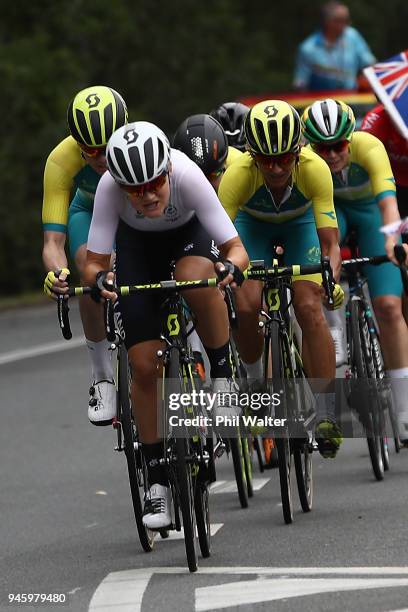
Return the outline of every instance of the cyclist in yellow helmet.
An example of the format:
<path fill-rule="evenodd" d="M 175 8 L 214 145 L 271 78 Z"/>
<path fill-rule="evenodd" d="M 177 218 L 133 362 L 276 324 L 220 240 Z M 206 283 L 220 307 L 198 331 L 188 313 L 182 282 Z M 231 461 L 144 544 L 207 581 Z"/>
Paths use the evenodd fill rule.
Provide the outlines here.
<path fill-rule="evenodd" d="M 336 280 L 339 278 L 341 264 L 337 224 L 333 201 L 333 187 L 329 168 L 314 152 L 300 146 L 301 128 L 299 115 L 292 106 L 282 100 L 266 100 L 255 105 L 245 118 L 245 134 L 248 151 L 226 171 L 220 185 L 219 197 L 231 219 L 235 221 L 238 232 L 251 259 L 261 259 L 270 265 L 273 245 L 281 244 L 285 251 L 285 264 L 310 264 L 320 262 L 321 255 L 329 255 Z M 294 284 L 294 307 L 298 321 L 302 329 L 304 364 L 309 378 L 335 379 L 335 355 L 333 343 L 321 306 L 321 278 L 319 274 L 308 277 L 300 277 Z M 249 378 L 262 379 L 262 337 L 258 332 L 258 316 L 261 299 L 260 282 L 250 281 L 244 284 L 237 300 L 240 324 L 237 334 L 238 347 Z M 336 423 L 334 389 L 328 384 L 323 393 L 318 395 L 316 436 L 323 456 L 335 456 L 341 442 L 341 433 Z M 340 305 L 343 297 L 341 288 L 336 286 L 336 306 Z"/>
<path fill-rule="evenodd" d="M 65 252 L 66 235 L 68 234 L 70 253 L 81 276 L 85 265 L 87 240 L 92 215 L 94 195 L 101 175 L 106 171 L 105 149 L 108 140 L 115 130 L 127 123 L 127 107 L 119 93 L 107 86 L 92 86 L 78 92 L 69 105 L 67 116 L 70 135 L 56 146 L 47 159 L 44 175 L 44 191 L 42 217 L 44 234 L 43 261 L 47 273 L 44 284 L 44 292 L 52 298 L 66 291 L 69 272 L 67 256 Z M 115 387 L 113 383 L 113 372 L 100 309 L 88 296 L 80 299 L 81 316 L 92 366 L 92 377 L 88 413 L 91 422 L 95 424 L 109 424 L 115 414 Z"/>

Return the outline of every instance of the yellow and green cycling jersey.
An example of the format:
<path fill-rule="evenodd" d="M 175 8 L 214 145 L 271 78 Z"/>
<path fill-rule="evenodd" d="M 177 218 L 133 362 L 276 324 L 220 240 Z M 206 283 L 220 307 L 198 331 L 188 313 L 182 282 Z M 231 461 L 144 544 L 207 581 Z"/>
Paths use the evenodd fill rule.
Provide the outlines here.
<path fill-rule="evenodd" d="M 101 176 L 88 165 L 82 156 L 82 152 L 75 140 L 70 135 L 56 146 L 47 159 L 44 175 L 44 190 L 42 214 L 43 230 L 48 231 L 66 232 L 68 219 L 68 212 L 72 195 L 76 190 L 76 198 L 80 198 L 83 205 L 92 210 L 94 195 Z"/>
<path fill-rule="evenodd" d="M 335 205 L 352 205 L 377 204 L 383 197 L 396 194 L 395 182 L 387 153 L 381 141 L 371 134 L 366 132 L 354 132 L 349 148 L 349 164 L 340 174 L 333 174 L 334 196 Z"/>
<path fill-rule="evenodd" d="M 226 161 L 226 168 L 228 168 L 236 161 L 242 157 L 243 153 L 234 147 L 230 146 L 228 148 L 228 153 Z"/>
<path fill-rule="evenodd" d="M 276 203 L 269 189 L 265 184 L 264 177 L 249 153 L 242 154 L 227 170 L 221 182 L 218 195 L 224 207 L 231 219 L 234 221 L 239 211 L 243 211 L 260 221 L 276 224 L 280 224 L 289 221 L 296 220 L 312 210 L 317 228 L 328 227 L 338 228 L 333 201 L 333 185 L 330 170 L 324 161 L 310 149 L 302 148 L 293 172 L 291 181 L 280 203 Z"/>

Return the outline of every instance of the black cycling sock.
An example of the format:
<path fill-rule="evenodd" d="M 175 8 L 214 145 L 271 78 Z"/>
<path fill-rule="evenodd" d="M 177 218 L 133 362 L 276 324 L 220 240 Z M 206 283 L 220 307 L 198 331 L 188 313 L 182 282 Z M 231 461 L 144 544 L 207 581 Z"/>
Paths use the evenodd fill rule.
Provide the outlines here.
<path fill-rule="evenodd" d="M 151 444 L 142 444 L 143 453 L 147 468 L 150 487 L 154 484 L 159 484 L 165 486 L 169 486 L 165 466 L 159 462 L 163 457 L 163 442 Z"/>
<path fill-rule="evenodd" d="M 210 364 L 210 372 L 211 378 L 231 378 L 232 374 L 229 353 L 230 350 L 229 341 L 221 347 L 215 349 L 213 348 L 204 347 L 206 351 Z"/>

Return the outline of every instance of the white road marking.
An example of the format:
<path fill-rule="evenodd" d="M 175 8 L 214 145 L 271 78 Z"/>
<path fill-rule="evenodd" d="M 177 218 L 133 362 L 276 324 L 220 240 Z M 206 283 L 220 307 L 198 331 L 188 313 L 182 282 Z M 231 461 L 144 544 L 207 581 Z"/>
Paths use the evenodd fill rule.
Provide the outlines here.
<path fill-rule="evenodd" d="M 64 350 L 76 348 L 85 344 L 85 338 L 83 336 L 79 338 L 73 338 L 69 341 L 65 340 L 47 343 L 28 348 L 11 351 L 6 353 L 0 354 L 0 366 L 6 364 L 51 353 L 59 352 Z"/>
<path fill-rule="evenodd" d="M 95 591 L 89 606 L 89 612 L 141 612 L 143 597 L 151 578 L 155 574 L 181 574 L 190 575 L 190 580 L 194 580 L 187 567 L 150 567 L 152 568 L 135 569 L 112 573 L 108 574 Z M 279 576 L 278 581 L 282 581 L 282 576 L 359 576 L 406 576 L 406 579 L 402 578 L 391 579 L 395 586 L 403 586 L 408 585 L 408 567 L 314 567 L 284 567 L 280 568 L 262 567 L 204 567 L 199 568 L 198 575 L 254 575 L 260 577 Z M 262 578 L 262 585 L 258 584 L 258 592 L 265 592 L 264 584 L 271 581 L 266 578 Z M 378 578 L 374 580 L 376 587 L 371 586 L 368 588 L 379 588 L 380 582 Z M 289 596 L 290 586 L 289 583 L 283 597 Z M 297 584 L 299 589 L 299 579 L 293 579 Z M 234 590 L 240 583 L 234 582 Z M 385 588 L 391 586 L 386 580 Z M 344 577 L 340 582 L 344 585 Z M 332 584 L 335 580 L 329 579 Z M 327 581 L 320 578 L 323 583 Z M 362 581 L 366 586 L 368 582 Z M 305 582 L 310 584 L 310 579 Z M 291 579 L 286 581 L 291 584 Z M 257 581 L 252 581 L 254 585 Z M 400 584 L 401 580 L 405 584 Z"/>
<path fill-rule="evenodd" d="M 261 585 L 258 580 L 242 581 L 200 588 L 196 589 L 196 603 L 195 608 L 196 612 L 205 612 L 210 610 L 228 608 L 234 606 L 245 605 L 322 593 L 396 587 L 408 587 L 408 578 L 388 578 L 384 579 L 374 578 L 292 578 L 286 579 L 274 578 L 272 579 L 262 579 Z"/>
<path fill-rule="evenodd" d="M 184 540 L 184 532 L 182 527 L 180 532 L 173 530 L 169 532 L 169 537 L 164 539 L 160 537 L 156 538 L 155 543 L 172 541 L 179 540 Z M 210 524 L 211 537 L 213 536 L 223 527 L 223 523 Z"/>
<path fill-rule="evenodd" d="M 103 490 L 99 490 L 94 493 L 97 495 L 106 496 L 107 494 L 107 492 Z"/>
<path fill-rule="evenodd" d="M 211 494 L 232 493 L 236 493 L 237 489 L 236 480 L 229 480 L 225 481 L 221 480 L 222 481 L 217 481 L 211 485 Z M 266 485 L 270 478 L 253 478 L 253 490 L 257 491 Z"/>

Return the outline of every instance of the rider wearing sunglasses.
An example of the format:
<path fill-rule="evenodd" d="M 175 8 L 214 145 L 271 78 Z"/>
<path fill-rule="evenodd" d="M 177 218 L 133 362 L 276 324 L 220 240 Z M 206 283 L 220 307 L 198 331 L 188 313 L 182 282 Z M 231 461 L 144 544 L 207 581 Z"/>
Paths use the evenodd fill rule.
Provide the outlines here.
<path fill-rule="evenodd" d="M 383 235 L 379 232 L 380 227 L 396 221 L 400 218 L 397 205 L 395 183 L 387 153 L 381 141 L 367 132 L 354 132 L 355 120 L 352 108 L 340 101 L 328 99 L 316 102 L 305 110 L 302 118 L 303 132 L 310 145 L 325 161 L 331 170 L 334 189 L 334 201 L 342 241 L 351 227 L 357 230 L 358 244 L 361 255 L 367 257 L 385 252 L 395 262 L 393 248 L 400 238 L 396 235 Z M 408 378 L 408 329 L 402 314 L 401 300 L 402 286 L 398 269 L 390 263 L 379 267 L 369 266 L 365 270 L 373 306 L 379 326 L 381 346 L 389 376 L 393 378 Z M 408 413 L 406 402 L 400 391 L 396 403 L 401 439 L 408 440 Z M 335 344 L 340 344 L 342 336 L 342 322 L 331 313 L 330 326 L 335 329 L 334 336 L 339 338 Z M 340 358 L 344 348 L 341 342 Z"/>
<path fill-rule="evenodd" d="M 328 168 L 316 154 L 300 147 L 300 117 L 292 106 L 282 100 L 266 100 L 253 106 L 245 118 L 245 134 L 248 151 L 226 171 L 219 189 L 220 199 L 235 225 L 251 259 L 262 259 L 268 264 L 272 264 L 273 248 L 277 243 L 284 247 L 286 265 L 319 263 L 322 254 L 330 257 L 336 280 L 340 272 L 340 255 L 336 217 L 334 212 L 332 180 Z M 335 378 L 335 356 L 333 342 L 321 308 L 321 275 L 315 275 L 301 278 L 294 283 L 294 309 L 303 334 L 304 362 L 308 375 L 313 378 L 330 379 Z M 261 285 L 254 280 L 244 284 L 237 298 L 240 324 L 237 335 L 238 347 L 250 379 L 262 379 L 262 337 L 258 332 L 258 316 L 261 299 Z M 334 419 L 334 394 L 328 387 L 319 397 L 317 435 L 322 453 L 334 457 L 341 442 L 341 436 Z M 328 413 L 331 417 L 330 424 L 326 417 Z"/>
<path fill-rule="evenodd" d="M 70 253 L 81 278 L 86 258 L 86 246 L 92 214 L 94 195 L 101 176 L 106 170 L 105 150 L 107 141 L 115 130 L 127 122 L 127 107 L 120 94 L 107 86 L 92 86 L 77 93 L 68 107 L 67 119 L 70 135 L 55 147 L 47 159 L 44 175 L 44 194 L 42 215 L 44 234 L 43 261 L 47 274 L 44 284 L 44 292 L 53 299 L 67 290 L 68 262 L 65 250 L 66 235 L 68 234 Z M 92 377 L 88 413 L 90 421 L 95 424 L 110 424 L 115 413 L 115 391 L 111 361 L 105 334 L 100 306 L 91 301 L 88 295 L 80 298 L 80 311 L 92 368 Z"/>
<path fill-rule="evenodd" d="M 243 279 L 242 270 L 248 266 L 248 257 L 235 228 L 222 206 L 214 190 L 196 164 L 181 152 L 171 148 L 165 133 L 150 122 L 138 121 L 118 129 L 108 142 L 107 151 L 108 172 L 103 176 L 98 186 L 89 237 L 85 282 L 94 286 L 96 278 L 113 279 L 113 273 L 107 272 L 114 240 L 116 244 L 116 280 L 118 285 L 142 284 L 169 278 L 171 262 L 175 260 L 175 278 L 180 281 L 212 277 L 215 269 L 223 269 L 222 259 L 230 273 L 220 284 L 240 284 Z M 118 300 L 125 334 L 125 342 L 132 367 L 132 400 L 149 474 L 150 492 L 145 503 L 144 522 L 149 528 L 166 527 L 170 521 L 170 493 L 166 470 L 161 462 L 163 446 L 157 435 L 157 378 L 161 365 L 156 353 L 162 348 L 161 333 L 161 306 L 164 296 L 150 293 L 138 293 Z M 197 331 L 208 355 L 212 379 L 217 390 L 231 391 L 231 368 L 229 358 L 229 330 L 227 310 L 220 291 L 216 287 L 182 292 L 197 319 Z M 102 291 L 104 297 L 116 298 L 115 293 Z"/>
<path fill-rule="evenodd" d="M 240 157 L 241 153 L 236 149 L 228 145 L 227 137 L 224 130 L 218 121 L 208 114 L 198 114 L 189 117 L 183 121 L 177 129 L 174 137 L 173 144 L 174 148 L 181 150 L 184 153 L 198 165 L 214 188 L 217 191 L 226 168 L 236 159 Z"/>

